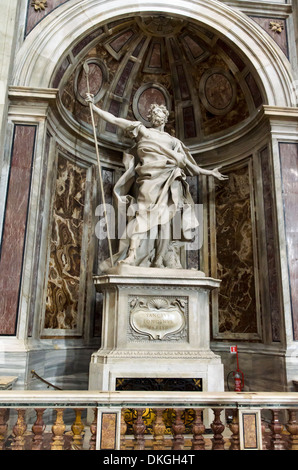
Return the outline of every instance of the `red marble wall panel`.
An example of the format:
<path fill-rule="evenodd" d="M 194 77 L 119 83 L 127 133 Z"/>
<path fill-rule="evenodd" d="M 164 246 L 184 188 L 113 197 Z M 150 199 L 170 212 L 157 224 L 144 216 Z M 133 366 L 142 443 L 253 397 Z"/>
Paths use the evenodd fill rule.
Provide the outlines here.
<path fill-rule="evenodd" d="M 37 232 L 36 239 L 35 247 L 34 264 L 33 269 L 35 274 L 32 284 L 31 291 L 30 308 L 28 318 L 28 337 L 31 337 L 33 333 L 34 319 L 34 315 L 36 302 L 36 298 L 38 282 L 38 274 L 40 260 L 42 255 L 41 252 L 42 236 L 43 216 L 45 208 L 46 183 L 48 171 L 48 162 L 50 146 L 51 139 L 51 135 L 47 134 L 44 153 L 44 160 L 42 176 L 40 195 L 40 201 L 38 221 L 36 232 Z"/>
<path fill-rule="evenodd" d="M 200 203 L 199 198 L 199 185 L 198 176 L 187 176 L 187 181 L 189 185 L 189 189 L 193 200 L 195 204 L 199 204 Z M 187 250 L 187 268 L 190 269 L 196 269 L 196 270 L 200 269 L 200 261 L 199 250 L 195 249 L 191 250 Z"/>
<path fill-rule="evenodd" d="M 283 190 L 283 195 L 285 222 L 288 258 L 288 264 L 290 279 L 291 298 L 293 325 L 293 335 L 295 340 L 298 340 L 298 263 L 297 259 L 298 247 L 298 144 L 292 143 L 280 143 L 280 155 L 282 172 Z"/>
<path fill-rule="evenodd" d="M 114 116 L 118 117 L 120 112 L 120 102 L 113 100 L 112 99 L 110 104 L 109 111 L 109 112 L 113 114 Z M 106 125 L 106 129 L 108 132 L 116 134 L 117 132 L 117 126 L 113 125 L 115 124 L 107 123 Z"/>
<path fill-rule="evenodd" d="M 196 137 L 196 127 L 194 111 L 193 106 L 190 106 L 183 108 L 184 130 L 184 135 L 186 139 L 192 138 Z"/>
<path fill-rule="evenodd" d="M 71 63 L 69 57 L 67 56 L 63 61 L 57 71 L 53 80 L 52 85 L 54 88 L 58 88 L 58 87 L 63 76 Z"/>
<path fill-rule="evenodd" d="M 130 30 L 123 33 L 122 33 L 109 43 L 110 47 L 116 52 L 119 52 L 134 34 L 132 30 Z"/>
<path fill-rule="evenodd" d="M 274 342 L 280 342 L 280 326 L 281 317 L 279 296 L 278 273 L 278 269 L 276 259 L 276 246 L 274 230 L 272 188 L 270 172 L 268 147 L 261 151 L 260 157 L 262 170 L 263 194 L 264 214 L 265 218 L 264 222 L 265 226 L 265 231 L 267 256 L 269 301 L 271 318 L 272 340 Z"/>
<path fill-rule="evenodd" d="M 32 0 L 28 0 L 27 12 L 26 31 L 26 35 L 41 21 L 52 11 L 56 8 L 63 4 L 69 0 L 49 0 L 41 2 Z M 37 3 L 35 8 L 34 3 Z M 44 8 L 41 6 L 44 5 Z"/>
<path fill-rule="evenodd" d="M 125 89 L 126 86 L 131 74 L 134 64 L 134 62 L 130 61 L 128 61 L 124 68 L 122 73 L 116 86 L 115 90 L 115 94 L 122 97 L 124 93 Z"/>
<path fill-rule="evenodd" d="M 245 64 L 235 51 L 227 44 L 220 39 L 217 42 L 218 46 L 227 54 L 229 58 L 233 60 L 234 64 L 238 67 L 239 71 L 245 70 L 244 69 L 246 65 Z"/>
<path fill-rule="evenodd" d="M 205 87 L 205 96 L 209 104 L 216 109 L 223 110 L 229 106 L 233 98 L 233 91 L 232 86 L 230 82 L 226 76 L 221 73 L 214 73 L 206 80 Z"/>
<path fill-rule="evenodd" d="M 99 36 L 104 32 L 103 28 L 99 28 L 97 29 L 85 37 L 72 49 L 72 52 L 74 56 L 78 55 L 87 45 Z"/>
<path fill-rule="evenodd" d="M 117 418 L 117 414 L 115 413 L 102 413 L 101 434 L 101 439 L 100 448 L 103 449 L 115 449 L 116 447 L 116 432 Z"/>
<path fill-rule="evenodd" d="M 142 38 L 142 39 L 138 44 L 132 54 L 134 57 L 138 57 L 145 42 L 146 38 Z"/>
<path fill-rule="evenodd" d="M 103 294 L 101 293 L 95 292 L 94 314 L 93 333 L 94 337 L 101 337 L 102 316 L 103 302 Z M 102 168 L 102 174 L 104 189 L 105 199 L 107 206 L 113 205 L 113 189 L 115 181 L 114 180 L 114 170 Z M 110 257 L 109 251 L 108 242 L 107 238 L 98 240 L 97 267 L 97 274 L 102 274 L 99 267 L 101 263 L 105 260 Z M 117 246 L 112 242 L 112 246 L 115 253 L 118 249 L 118 241 L 114 240 L 117 242 Z M 99 203 L 100 205 L 102 203 L 102 199 L 100 194 Z M 110 223 L 110 227 L 112 227 L 111 222 Z"/>
<path fill-rule="evenodd" d="M 173 38 L 170 38 L 171 49 L 172 51 L 173 57 L 175 61 L 179 61 L 181 58 L 181 51 L 177 46 Z"/>
<path fill-rule="evenodd" d="M 288 47 L 287 32 L 286 19 L 275 18 L 259 17 L 252 16 L 251 18 L 263 28 L 272 38 L 282 50 L 287 57 L 288 55 Z"/>
<path fill-rule="evenodd" d="M 143 119 L 149 123 L 148 115 L 150 107 L 153 103 L 157 103 L 157 104 L 166 106 L 166 100 L 164 95 L 161 91 L 156 88 L 152 87 L 148 87 L 150 88 L 145 89 L 143 93 L 140 96 L 138 103 L 138 110 Z"/>
<path fill-rule="evenodd" d="M 98 94 L 101 89 L 103 82 L 103 73 L 101 67 L 95 63 L 89 63 L 89 80 L 90 92 L 94 97 Z M 85 99 L 88 89 L 87 77 L 82 67 L 82 69 L 79 74 L 77 86 L 78 92 L 83 99 Z"/>
<path fill-rule="evenodd" d="M 184 44 L 185 48 L 187 48 L 191 54 L 194 60 L 200 57 L 205 51 L 201 46 L 196 40 L 196 39 L 191 37 L 190 35 L 186 35 L 183 40 L 184 40 Z"/>
<path fill-rule="evenodd" d="M 260 106 L 263 102 L 262 96 L 260 91 L 254 78 L 250 72 L 246 77 L 245 79 L 248 86 L 250 90 L 254 103 L 256 108 Z"/>
<path fill-rule="evenodd" d="M 178 76 L 181 99 L 184 100 L 190 99 L 190 94 L 186 77 L 185 72 L 185 71 L 182 65 L 178 65 L 176 68 L 177 72 L 177 76 Z"/>
<path fill-rule="evenodd" d="M 149 67 L 156 68 L 160 68 L 162 67 L 161 50 L 161 44 L 159 43 L 154 43 L 152 48 L 152 52 L 149 63 Z"/>
<path fill-rule="evenodd" d="M 23 255 L 25 243 L 25 239 L 27 216 L 29 199 L 31 180 L 31 171 L 35 144 L 36 126 L 16 125 L 14 135 L 11 163 L 4 224 L 1 250 L 0 269 L 0 335 L 16 335 L 16 329 L 20 287 L 22 275 Z"/>

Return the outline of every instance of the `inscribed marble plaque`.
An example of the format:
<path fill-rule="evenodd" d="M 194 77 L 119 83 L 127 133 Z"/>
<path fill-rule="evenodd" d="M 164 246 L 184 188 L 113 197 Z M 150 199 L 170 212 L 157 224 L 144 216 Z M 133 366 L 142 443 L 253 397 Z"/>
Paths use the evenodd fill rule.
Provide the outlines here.
<path fill-rule="evenodd" d="M 129 316 L 130 328 L 129 335 L 130 339 L 139 340 L 185 340 L 187 336 L 187 312 L 188 302 L 187 298 L 178 298 L 166 296 L 155 297 L 153 296 L 131 296 L 129 299 Z"/>

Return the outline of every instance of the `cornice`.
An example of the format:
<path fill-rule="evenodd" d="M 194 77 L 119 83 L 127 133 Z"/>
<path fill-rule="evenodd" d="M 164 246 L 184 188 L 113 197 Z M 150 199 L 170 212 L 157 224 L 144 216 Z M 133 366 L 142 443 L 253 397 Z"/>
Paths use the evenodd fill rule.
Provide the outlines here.
<path fill-rule="evenodd" d="M 37 88 L 21 86 L 10 86 L 8 90 L 8 95 L 9 99 L 13 101 L 15 100 L 38 101 L 45 101 L 43 100 L 51 101 L 56 100 L 59 90 L 54 88 Z"/>
<path fill-rule="evenodd" d="M 291 4 L 278 3 L 268 2 L 261 1 L 261 2 L 250 1 L 240 0 L 231 1 L 227 0 L 220 0 L 227 5 L 232 8 L 236 8 L 240 10 L 244 13 L 250 16 L 258 15 L 259 16 L 272 17 L 276 17 L 280 18 L 285 19 L 291 15 L 293 10 Z"/>
<path fill-rule="evenodd" d="M 272 106 L 264 105 L 263 108 L 264 115 L 269 117 L 270 118 L 274 118 L 279 120 L 283 120 L 298 121 L 298 107 L 284 107 Z"/>

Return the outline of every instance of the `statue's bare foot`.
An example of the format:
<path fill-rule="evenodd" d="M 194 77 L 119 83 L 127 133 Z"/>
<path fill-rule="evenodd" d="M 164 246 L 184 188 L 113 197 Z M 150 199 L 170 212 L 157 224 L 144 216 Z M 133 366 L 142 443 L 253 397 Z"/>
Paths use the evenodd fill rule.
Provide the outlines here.
<path fill-rule="evenodd" d="M 160 255 L 154 262 L 153 265 L 153 267 L 160 268 L 164 268 L 163 259 Z"/>
<path fill-rule="evenodd" d="M 118 264 L 122 264 L 135 265 L 136 259 L 136 254 L 135 250 L 131 250 L 131 248 L 128 253 L 128 255 L 125 259 L 118 262 Z"/>

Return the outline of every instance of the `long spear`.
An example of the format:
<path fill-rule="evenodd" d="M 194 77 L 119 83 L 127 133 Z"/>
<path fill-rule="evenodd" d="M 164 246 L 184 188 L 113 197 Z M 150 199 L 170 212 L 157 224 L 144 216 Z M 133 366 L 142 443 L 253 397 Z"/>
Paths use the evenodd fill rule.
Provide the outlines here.
<path fill-rule="evenodd" d="M 91 101 L 89 105 L 92 123 L 94 137 L 96 153 L 98 165 L 99 178 L 103 205 L 105 221 L 106 221 L 107 234 L 110 256 L 112 268 L 114 266 L 112 249 L 109 229 L 109 225 L 106 207 L 105 197 L 102 176 L 101 165 L 99 153 L 97 137 L 93 110 Z M 87 85 L 88 94 L 90 94 L 89 73 L 89 66 L 86 61 L 83 65 L 84 70 L 86 75 Z"/>

